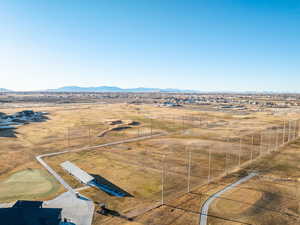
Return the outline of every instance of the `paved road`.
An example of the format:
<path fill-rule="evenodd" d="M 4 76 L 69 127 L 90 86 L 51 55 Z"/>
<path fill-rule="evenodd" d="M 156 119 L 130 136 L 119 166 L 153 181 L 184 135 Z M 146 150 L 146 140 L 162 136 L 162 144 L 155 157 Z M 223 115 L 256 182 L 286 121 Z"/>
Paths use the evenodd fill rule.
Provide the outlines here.
<path fill-rule="evenodd" d="M 207 225 L 208 210 L 210 205 L 215 199 L 219 197 L 227 191 L 231 189 L 232 189 L 240 184 L 241 184 L 247 181 L 257 175 L 259 174 L 255 173 L 252 173 L 247 176 L 232 184 L 226 187 L 222 190 L 209 197 L 206 201 L 202 207 L 200 217 L 200 225 Z"/>
<path fill-rule="evenodd" d="M 77 198 L 75 194 L 77 190 L 73 189 L 67 182 L 65 182 L 63 178 L 43 160 L 43 157 L 47 157 L 57 155 L 73 152 L 95 149 L 96 148 L 115 145 L 125 143 L 133 142 L 151 138 L 161 136 L 165 134 L 156 134 L 154 135 L 134 138 L 121 141 L 114 142 L 88 147 L 72 150 L 68 150 L 59 152 L 51 153 L 40 155 L 36 157 L 37 161 L 47 169 L 47 170 L 69 191 L 65 193 L 50 201 L 44 203 L 44 207 L 55 208 L 62 208 L 62 216 L 66 218 L 70 219 L 78 225 L 91 225 L 92 223 L 93 215 L 95 207 L 93 202 L 89 199 L 83 196 L 81 198 Z"/>

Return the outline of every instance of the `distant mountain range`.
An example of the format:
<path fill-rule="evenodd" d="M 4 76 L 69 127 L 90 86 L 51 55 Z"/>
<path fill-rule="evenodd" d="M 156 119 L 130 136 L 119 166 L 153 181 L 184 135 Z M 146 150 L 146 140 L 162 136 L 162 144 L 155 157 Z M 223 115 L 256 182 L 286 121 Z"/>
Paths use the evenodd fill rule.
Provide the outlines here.
<path fill-rule="evenodd" d="M 12 91 L 4 88 L 0 88 L 0 92 L 10 92 Z"/>
<path fill-rule="evenodd" d="M 133 88 L 125 89 L 117 87 L 112 86 L 108 86 L 88 87 L 68 86 L 64 86 L 66 87 L 63 87 L 55 89 L 49 89 L 45 91 L 50 92 L 159 92 L 178 93 L 195 93 L 200 91 L 192 90 L 188 90 L 174 89 L 168 88 L 170 89 L 149 88 L 141 88 L 143 87 L 137 88 Z"/>

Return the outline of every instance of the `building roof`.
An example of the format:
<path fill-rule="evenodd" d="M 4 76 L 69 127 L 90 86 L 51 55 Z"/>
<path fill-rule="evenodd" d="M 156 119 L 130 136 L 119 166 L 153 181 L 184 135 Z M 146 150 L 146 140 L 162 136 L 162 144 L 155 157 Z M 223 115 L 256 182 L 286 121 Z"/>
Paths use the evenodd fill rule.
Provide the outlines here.
<path fill-rule="evenodd" d="M 26 208 L 18 207 L 14 207 L 12 208 L 0 208 L 0 223 L 4 225 L 59 225 L 61 221 L 61 215 L 62 209 L 54 208 L 47 208 L 25 207 Z"/>
<path fill-rule="evenodd" d="M 60 164 L 65 170 L 76 178 L 80 181 L 86 184 L 94 180 L 94 177 L 93 177 L 81 169 L 70 162 L 68 161 L 65 162 Z"/>

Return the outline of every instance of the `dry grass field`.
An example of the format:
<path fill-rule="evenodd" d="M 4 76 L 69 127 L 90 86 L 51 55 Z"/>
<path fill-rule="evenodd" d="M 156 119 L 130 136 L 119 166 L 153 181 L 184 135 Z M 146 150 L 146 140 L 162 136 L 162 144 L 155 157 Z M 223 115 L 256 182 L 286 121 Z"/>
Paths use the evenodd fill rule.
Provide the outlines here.
<path fill-rule="evenodd" d="M 300 151 L 300 141 L 298 140 L 278 151 L 265 156 L 244 167 L 239 171 L 230 175 L 217 179 L 211 183 L 191 190 L 191 192 L 183 195 L 168 202 L 165 206 L 155 209 L 136 218 L 135 221 L 140 223 L 149 225 L 160 224 L 160 225 L 183 224 L 194 225 L 199 224 L 200 209 L 208 197 L 238 179 L 246 173 L 250 171 L 255 171 L 259 172 L 259 176 L 227 192 L 213 202 L 209 209 L 208 224 L 219 225 L 239 225 L 243 224 L 264 225 L 280 225 L 285 224 L 292 225 L 299 224 L 300 220 L 300 197 L 299 193 L 300 181 L 300 167 L 299 163 Z M 114 224 L 123 224 L 117 219 Z M 110 221 L 110 225 L 115 222 Z"/>
<path fill-rule="evenodd" d="M 91 198 L 96 202 L 105 202 L 110 209 L 126 216 L 140 215 L 134 219 L 136 224 L 197 224 L 199 220 L 199 209 L 208 196 L 236 179 L 238 174 L 221 178 L 228 173 L 238 170 L 239 166 L 275 149 L 277 143 L 281 143 L 288 138 L 288 132 L 283 133 L 284 120 L 300 118 L 295 114 L 274 114 L 270 112 L 255 112 L 241 115 L 221 112 L 201 111 L 194 108 L 166 108 L 148 105 L 114 104 L 83 105 L 79 104 L 40 108 L 37 110 L 49 112 L 49 120 L 42 123 L 33 123 L 20 127 L 16 131 L 16 137 L 0 137 L 0 201 L 14 200 L 24 196 L 29 199 L 33 194 L 38 199 L 47 199 L 64 190 L 36 163 L 34 157 L 40 154 L 96 145 L 156 133 L 164 134 L 163 136 L 141 141 L 54 156 L 44 159 L 72 186 L 76 188 L 82 186 L 62 169 L 59 163 L 69 160 L 89 173 L 100 176 L 129 193 L 132 197 L 120 198 L 113 197 L 93 188 L 82 190 L 81 193 Z M 237 204 L 221 199 L 215 201 L 210 211 L 214 216 L 210 217 L 210 224 L 234 224 L 234 221 L 250 221 L 260 224 L 252 219 L 253 205 L 269 203 L 270 196 L 256 190 L 269 187 L 261 177 L 255 184 L 256 179 L 245 184 L 248 188 L 239 188 L 245 192 L 238 191 L 228 192 L 226 197 L 239 201 Z M 247 170 L 252 169 L 261 171 L 266 176 L 287 172 L 291 173 L 294 169 L 287 162 L 288 154 L 273 154 L 272 157 L 279 157 L 274 165 L 273 159 L 263 158 L 247 165 Z M 126 224 L 125 219 L 102 216 L 95 214 L 95 224 Z M 113 130 L 109 121 L 133 121 L 136 123 L 128 128 Z M 164 196 L 165 206 L 142 213 L 161 202 L 162 175 L 164 179 Z M 23 189 L 11 193 L 9 185 L 25 185 Z M 22 110 L 21 108 L 1 110 L 6 113 L 10 113 Z M 247 204 L 242 205 L 243 196 L 247 196 Z M 35 189 L 30 188 L 37 182 L 42 183 Z M 277 185 L 273 191 L 285 191 Z M 291 203 L 288 207 L 295 207 L 295 203 Z M 186 194 L 188 187 L 192 192 Z M 296 132 L 291 125 L 290 131 Z M 214 182 L 206 185 L 209 180 Z M 29 181 L 24 184 L 24 179 Z M 299 146 L 295 143 L 295 149 Z M 261 217 L 265 218 L 263 212 Z M 101 135 L 105 131 L 105 135 Z"/>

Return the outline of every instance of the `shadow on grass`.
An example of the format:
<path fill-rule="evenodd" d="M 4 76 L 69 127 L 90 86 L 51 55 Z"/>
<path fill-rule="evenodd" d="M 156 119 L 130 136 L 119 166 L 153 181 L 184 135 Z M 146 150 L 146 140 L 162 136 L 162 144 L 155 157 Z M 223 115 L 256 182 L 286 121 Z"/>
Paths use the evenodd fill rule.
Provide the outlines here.
<path fill-rule="evenodd" d="M 16 133 L 16 128 L 0 128 L 0 137 L 5 137 L 16 138 L 17 136 L 16 137 L 17 131 Z"/>
<path fill-rule="evenodd" d="M 135 197 L 129 193 L 121 188 L 112 183 L 103 177 L 99 175 L 95 174 L 89 174 L 93 177 L 94 177 L 97 184 L 103 185 L 114 192 L 119 193 L 123 196 L 121 197 Z M 114 195 L 106 191 L 99 187 L 100 189 L 109 195 L 114 196 Z"/>
<path fill-rule="evenodd" d="M 96 212 L 102 215 L 116 217 L 120 217 L 118 218 L 124 219 L 130 221 L 134 220 L 133 219 L 121 214 L 117 211 L 113 210 L 103 207 L 104 208 L 101 208 Z"/>
<path fill-rule="evenodd" d="M 10 125 L 3 125 L 8 123 L 3 122 L 1 118 L 1 116 L 4 117 L 4 116 L 9 117 L 5 114 L 0 112 L 0 137 L 7 137 L 14 138 L 18 137 L 15 135 L 18 134 L 16 131 L 17 128 L 13 126 L 23 126 L 27 124 L 34 123 L 44 122 L 50 120 L 50 119 L 46 114 L 42 115 L 41 115 L 37 118 L 24 119 L 21 117 L 16 117 L 8 116 L 13 119 L 12 120 L 10 123 Z"/>

